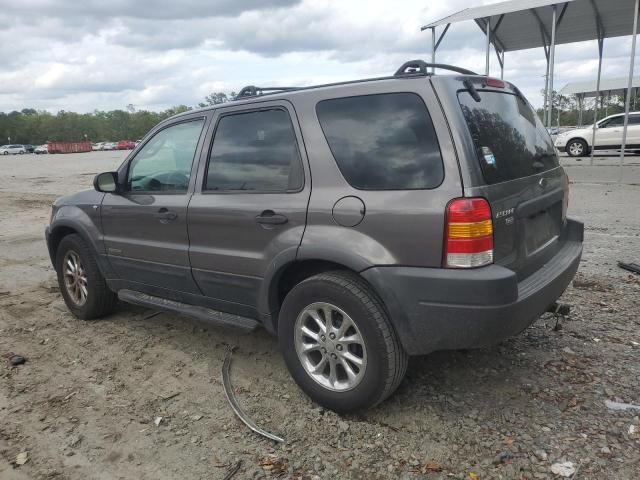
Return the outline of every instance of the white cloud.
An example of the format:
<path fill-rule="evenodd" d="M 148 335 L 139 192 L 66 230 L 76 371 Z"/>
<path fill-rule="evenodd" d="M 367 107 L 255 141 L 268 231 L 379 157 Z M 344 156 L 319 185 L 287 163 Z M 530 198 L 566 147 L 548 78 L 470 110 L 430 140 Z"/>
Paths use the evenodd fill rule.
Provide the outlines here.
<path fill-rule="evenodd" d="M 138 108 L 160 109 L 179 104 L 194 105 L 212 91 L 237 91 L 244 85 L 305 85 L 392 74 L 403 61 L 415 58 L 430 59 L 431 37 L 429 32 L 420 32 L 419 26 L 469 6 L 468 0 L 391 2 L 379 0 L 251 0 L 247 1 L 215 0 L 205 3 L 198 0 L 138 2 L 131 0 L 86 0 L 80 8 L 71 0 L 24 0 L 3 6 L 0 19 L 5 28 L 0 31 L 0 109 L 5 110 L 31 108 L 84 111 L 121 108 L 132 102 Z M 459 65 L 480 72 L 484 71 L 484 36 L 472 21 L 451 26 L 438 52 L 438 61 Z M 544 85 L 545 59 L 541 49 L 506 54 L 505 77 L 519 86 L 536 106 L 542 103 L 540 92 Z M 559 88 L 566 82 L 594 78 L 597 66 L 595 41 L 581 44 L 563 45 L 557 47 L 555 87 Z M 606 39 L 603 76 L 624 76 L 628 68 L 629 38 Z M 491 74 L 499 75 L 497 59 L 492 51 Z M 475 4 L 492 2 L 478 0 Z"/>

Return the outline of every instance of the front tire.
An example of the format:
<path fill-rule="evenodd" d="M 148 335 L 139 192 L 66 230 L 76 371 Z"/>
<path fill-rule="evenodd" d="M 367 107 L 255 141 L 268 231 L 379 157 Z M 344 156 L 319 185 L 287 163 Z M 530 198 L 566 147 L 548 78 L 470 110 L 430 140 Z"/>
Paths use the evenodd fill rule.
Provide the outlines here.
<path fill-rule="evenodd" d="M 585 140 L 579 139 L 572 139 L 567 143 L 566 147 L 566 151 L 570 157 L 578 157 L 590 154 L 589 148 Z"/>
<path fill-rule="evenodd" d="M 67 306 L 73 315 L 79 318 L 87 320 L 101 317 L 113 312 L 117 303 L 117 295 L 109 289 L 98 267 L 95 255 L 90 249 L 84 240 L 78 234 L 70 234 L 61 240 L 56 253 L 56 268 L 59 287 Z"/>
<path fill-rule="evenodd" d="M 336 271 L 313 276 L 296 285 L 286 296 L 279 316 L 278 335 L 285 362 L 292 376 L 301 389 L 317 403 L 336 412 L 343 413 L 372 407 L 383 401 L 394 392 L 402 380 L 406 371 L 408 359 L 389 320 L 381 300 L 362 278 L 352 272 Z"/>

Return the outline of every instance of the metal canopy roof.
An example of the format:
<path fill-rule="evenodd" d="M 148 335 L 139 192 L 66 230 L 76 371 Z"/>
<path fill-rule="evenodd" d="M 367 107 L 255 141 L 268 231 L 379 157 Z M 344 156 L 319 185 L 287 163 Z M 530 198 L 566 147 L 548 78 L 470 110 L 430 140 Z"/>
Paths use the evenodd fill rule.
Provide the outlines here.
<path fill-rule="evenodd" d="M 558 14 L 556 44 L 564 44 L 620 36 L 630 36 L 633 25 L 634 0 L 512 0 L 478 7 L 468 8 L 422 27 L 422 30 L 473 19 L 485 34 L 488 18 L 492 29 L 492 43 L 500 50 L 504 52 L 548 46 L 550 42 L 552 17 L 552 6 L 557 4 Z"/>
<path fill-rule="evenodd" d="M 563 95 L 579 95 L 587 97 L 594 97 L 598 95 L 597 82 L 595 81 L 590 81 L 572 82 L 565 85 L 559 92 Z M 613 94 L 622 94 L 628 89 L 628 78 L 626 77 L 619 78 L 601 79 L 600 84 L 600 94 L 606 93 Z M 640 76 L 634 76 L 632 83 L 632 88 L 636 88 L 640 87 Z"/>

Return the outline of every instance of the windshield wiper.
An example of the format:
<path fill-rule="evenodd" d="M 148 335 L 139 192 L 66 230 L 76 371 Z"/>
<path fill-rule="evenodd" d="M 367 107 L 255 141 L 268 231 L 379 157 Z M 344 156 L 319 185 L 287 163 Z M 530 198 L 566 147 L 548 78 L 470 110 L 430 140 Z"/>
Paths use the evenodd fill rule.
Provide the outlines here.
<path fill-rule="evenodd" d="M 474 101 L 478 103 L 482 101 L 475 87 L 472 82 L 467 79 L 463 80 L 463 84 L 468 90 L 471 96 L 474 100 Z"/>

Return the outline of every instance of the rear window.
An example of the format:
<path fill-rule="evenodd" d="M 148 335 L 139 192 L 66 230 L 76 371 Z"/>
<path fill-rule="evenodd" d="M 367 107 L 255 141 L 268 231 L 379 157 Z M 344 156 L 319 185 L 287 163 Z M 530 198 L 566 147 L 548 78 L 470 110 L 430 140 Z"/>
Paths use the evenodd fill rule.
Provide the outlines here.
<path fill-rule="evenodd" d="M 473 141 L 485 181 L 489 184 L 499 183 L 540 173 L 558 167 L 558 160 L 555 149 L 547 132 L 532 107 L 520 97 L 512 93 L 477 90 L 481 102 L 476 102 L 468 91 L 459 92 L 458 97 L 461 108 Z"/>
<path fill-rule="evenodd" d="M 441 184 L 444 175 L 441 154 L 432 122 L 425 105 L 418 95 L 411 93 L 390 93 L 325 100 L 318 103 L 317 114 L 326 139 L 339 168 L 347 181 L 357 189 L 377 190 L 431 189 Z"/>

